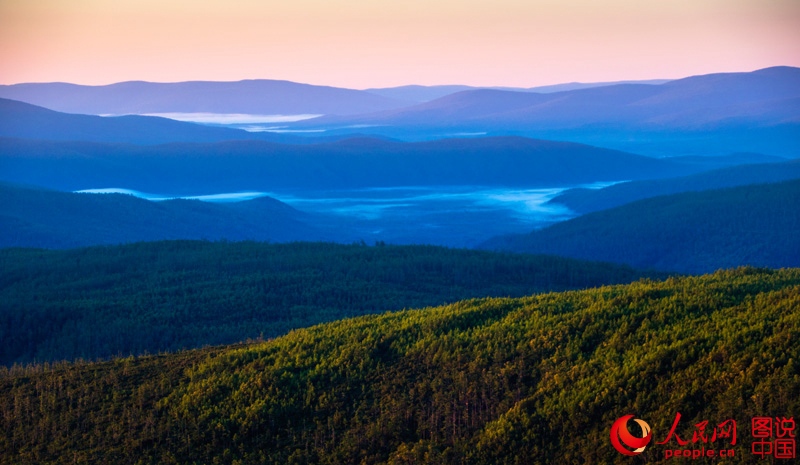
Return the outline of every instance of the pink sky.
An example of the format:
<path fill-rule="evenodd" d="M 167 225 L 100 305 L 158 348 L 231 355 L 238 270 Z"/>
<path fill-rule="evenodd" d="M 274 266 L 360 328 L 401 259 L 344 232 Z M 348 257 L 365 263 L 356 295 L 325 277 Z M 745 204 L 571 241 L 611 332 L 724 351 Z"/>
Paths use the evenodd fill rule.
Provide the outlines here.
<path fill-rule="evenodd" d="M 632 79 L 672 78 L 723 71 L 746 71 L 777 65 L 800 66 L 800 0 L 269 0 L 0 0 L 0 84 L 61 81 L 85 84 L 105 84 L 128 80 L 169 82 L 195 80 L 280 79 L 353 88 L 382 87 L 410 84 L 451 84 L 533 86 L 575 81 L 587 82 Z"/>

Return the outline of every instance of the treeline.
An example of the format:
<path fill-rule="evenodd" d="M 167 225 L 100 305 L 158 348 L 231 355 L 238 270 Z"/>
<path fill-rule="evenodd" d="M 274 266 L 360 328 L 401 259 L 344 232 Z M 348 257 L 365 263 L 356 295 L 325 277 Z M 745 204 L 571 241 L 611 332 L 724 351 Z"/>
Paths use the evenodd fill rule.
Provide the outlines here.
<path fill-rule="evenodd" d="M 316 326 L 268 342 L 98 363 L 17 368 L 0 373 L 0 463 L 160 463 L 297 464 L 301 463 L 476 464 L 628 463 L 632 460 L 615 452 L 607 438 L 610 425 L 623 414 L 634 413 L 650 423 L 659 441 L 666 437 L 677 411 L 682 414 L 678 434 L 690 438 L 695 424 L 706 419 L 714 424 L 730 418 L 738 420 L 737 464 L 761 460 L 750 453 L 749 421 L 753 416 L 796 417 L 800 409 L 800 268 L 777 271 L 746 268 L 699 277 L 671 278 L 663 282 L 641 281 L 628 285 L 511 299 L 479 299 L 442 307 L 369 316 Z M 653 443 L 640 457 L 646 463 L 663 461 L 663 447 Z"/>
<path fill-rule="evenodd" d="M 168 351 L 261 338 L 271 338 L 297 328 L 357 315 L 444 304 L 474 297 L 526 295 L 546 291 L 591 287 L 604 284 L 630 282 L 648 274 L 626 267 L 543 256 L 526 256 L 423 246 L 368 246 L 319 243 L 272 244 L 249 242 L 166 241 L 59 251 L 32 249 L 0 249 L 0 364 L 97 358 Z"/>

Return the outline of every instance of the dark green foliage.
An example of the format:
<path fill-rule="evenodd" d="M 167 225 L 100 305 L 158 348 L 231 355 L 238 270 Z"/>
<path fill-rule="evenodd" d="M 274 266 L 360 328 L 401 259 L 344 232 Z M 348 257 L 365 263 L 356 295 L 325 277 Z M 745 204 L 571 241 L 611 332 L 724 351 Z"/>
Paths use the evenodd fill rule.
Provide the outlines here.
<path fill-rule="evenodd" d="M 525 235 L 501 237 L 490 240 L 481 247 L 488 249 L 532 253 L 541 253 L 626 264 L 643 269 L 651 268 L 692 273 L 710 272 L 719 269 L 745 265 L 775 267 L 800 266 L 800 179 L 781 183 L 748 186 L 694 193 L 686 193 L 643 200 L 612 209 L 592 213 Z"/>
<path fill-rule="evenodd" d="M 96 363 L 15 368 L 0 375 L 0 463 L 192 463 L 261 464 L 327 463 L 538 464 L 660 462 L 664 446 L 651 445 L 639 460 L 620 455 L 610 446 L 607 432 L 615 419 L 631 411 L 650 422 L 657 440 L 663 440 L 677 411 L 682 413 L 681 431 L 684 435 L 699 421 L 739 420 L 738 463 L 759 462 L 749 453 L 748 422 L 754 416 L 795 416 L 800 414 L 800 269 L 773 271 L 745 268 L 708 275 L 522 298 L 471 300 L 443 307 L 370 316 L 317 326 L 264 343 Z"/>
<path fill-rule="evenodd" d="M 552 203 L 560 203 L 579 213 L 586 213 L 615 207 L 646 198 L 692 191 L 701 191 L 753 184 L 780 182 L 800 178 L 800 159 L 787 162 L 738 166 L 715 170 L 683 177 L 656 180 L 634 181 L 618 184 L 597 190 L 578 188 L 569 190 L 551 200 Z M 718 157 L 704 157 L 712 160 Z"/>
<path fill-rule="evenodd" d="M 519 296 L 537 292 L 590 287 L 603 284 L 629 282 L 644 275 L 627 267 L 540 256 L 526 256 L 420 246 L 350 246 L 320 243 L 265 244 L 176 241 L 56 251 L 21 249 L 0 249 L 0 364 L 137 354 L 243 341 L 248 338 L 274 337 L 295 328 L 356 315 L 442 304 L 473 297 Z"/>

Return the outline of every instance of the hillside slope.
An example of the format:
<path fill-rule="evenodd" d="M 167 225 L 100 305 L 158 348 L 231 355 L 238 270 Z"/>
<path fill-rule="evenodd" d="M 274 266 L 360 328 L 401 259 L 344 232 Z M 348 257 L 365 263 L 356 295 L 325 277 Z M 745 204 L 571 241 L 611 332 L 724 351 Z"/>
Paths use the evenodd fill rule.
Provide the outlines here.
<path fill-rule="evenodd" d="M 22 247 L 67 248 L 96 245 L 172 239 L 241 240 L 255 240 L 280 242 L 303 240 L 331 240 L 344 238 L 334 233 L 315 228 L 313 218 L 271 197 L 262 197 L 237 203 L 217 204 L 195 200 L 171 200 L 155 202 L 124 194 L 86 194 L 54 191 L 0 183 L 0 247 Z"/>
<path fill-rule="evenodd" d="M 800 178 L 800 159 L 787 162 L 737 166 L 700 173 L 683 177 L 665 179 L 627 182 L 593 190 L 581 188 L 571 189 L 553 198 L 550 202 L 564 205 L 572 210 L 582 214 L 612 208 L 642 199 L 685 192 L 710 190 L 754 184 L 781 182 Z"/>
<path fill-rule="evenodd" d="M 533 253 L 542 253 L 627 264 L 640 268 L 651 268 L 693 273 L 709 272 L 722 268 L 747 265 L 776 267 L 800 266 L 800 189 L 800 179 L 776 184 L 767 184 L 651 198 L 611 209 L 588 214 L 524 235 L 495 238 L 482 245 L 485 249 Z"/>
<path fill-rule="evenodd" d="M 252 133 L 237 129 L 206 126 L 156 117 L 131 115 L 127 116 L 105 117 L 91 115 L 63 113 L 17 101 L 0 98 L 0 137 L 31 139 L 85 141 L 144 144 L 161 144 L 171 142 L 212 142 L 216 141 L 258 139 L 265 140 L 285 140 L 291 138 L 283 136 L 266 133 Z"/>
<path fill-rule="evenodd" d="M 417 143 L 403 143 L 364 138 L 309 145 L 291 145 L 257 141 L 240 141 L 199 144 L 171 144 L 152 146 L 74 142 L 50 142 L 0 138 L 0 180 L 64 190 L 118 187 L 160 194 L 193 195 L 248 191 L 270 191 L 276 189 L 323 189 L 379 187 L 459 185 L 466 186 L 561 186 L 594 182 L 654 178 L 683 175 L 700 171 L 704 168 L 583 145 L 512 137 L 474 139 L 454 139 Z"/>
<path fill-rule="evenodd" d="M 714 74 L 688 77 L 658 85 L 624 84 L 540 94 L 487 89 L 468 90 L 409 107 L 347 117 L 325 117 L 293 123 L 292 127 L 342 132 L 342 128 L 358 127 L 360 131 L 409 139 L 441 138 L 445 134 L 519 135 L 533 138 L 569 141 L 657 156 L 726 154 L 737 151 L 750 151 L 796 158 L 800 152 L 800 140 L 797 136 L 800 125 L 800 67 L 772 67 L 751 72 Z"/>
<path fill-rule="evenodd" d="M 623 84 L 544 94 L 485 89 L 463 91 L 414 106 L 368 115 L 360 115 L 340 120 L 350 123 L 396 125 L 423 125 L 470 126 L 488 128 L 506 127 L 521 128 L 527 126 L 539 129 L 566 129 L 599 125 L 609 129 L 629 128 L 690 130 L 708 127 L 747 124 L 759 126 L 800 121 L 800 68 L 786 67 L 773 67 L 746 73 L 723 73 L 688 77 L 659 85 Z M 301 124 L 315 124 L 313 120 Z"/>
<path fill-rule="evenodd" d="M 62 83 L 29 83 L 0 86 L 0 97 L 19 100 L 63 112 L 89 114 L 133 114 L 174 112 L 273 115 L 318 114 L 335 114 L 344 115 L 377 111 L 404 106 L 406 102 L 364 91 L 275 80 L 245 80 L 233 82 L 195 81 L 171 83 L 158 83 L 138 81 L 124 82 L 101 86 L 91 86 Z"/>
<path fill-rule="evenodd" d="M 444 307 L 359 318 L 318 326 L 264 343 L 98 363 L 15 369 L 0 376 L 0 463 L 195 463 L 290 464 L 299 463 L 474 464 L 631 463 L 632 459 L 615 452 L 609 441 L 609 427 L 621 415 L 633 413 L 649 422 L 655 438 L 637 461 L 662 462 L 665 447 L 654 443 L 665 438 L 678 411 L 682 415 L 677 434 L 691 438 L 695 423 L 707 420 L 714 425 L 733 418 L 740 426 L 737 444 L 718 438 L 713 448 L 733 447 L 738 463 L 761 463 L 751 452 L 748 426 L 752 417 L 796 417 L 800 411 L 800 331 L 800 270 L 739 269 L 710 275 L 523 298 L 475 300 Z"/>
<path fill-rule="evenodd" d="M 241 341 L 251 338 L 279 336 L 290 329 L 351 316 L 452 302 L 472 297 L 517 296 L 546 291 L 582 288 L 604 284 L 630 282 L 642 276 L 657 276 L 617 265 L 592 263 L 556 257 L 529 256 L 421 246 L 370 246 L 315 243 L 283 244 L 171 241 L 59 251 L 23 249 L 0 249 L 0 365 L 30 362 L 149 353 Z"/>

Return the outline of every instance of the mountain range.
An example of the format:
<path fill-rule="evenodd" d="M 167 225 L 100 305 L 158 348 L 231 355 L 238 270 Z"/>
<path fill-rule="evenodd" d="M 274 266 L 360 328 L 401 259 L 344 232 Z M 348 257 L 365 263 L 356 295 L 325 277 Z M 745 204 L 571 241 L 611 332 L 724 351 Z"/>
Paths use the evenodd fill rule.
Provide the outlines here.
<path fill-rule="evenodd" d="M 69 112 L 93 114 L 208 113 L 271 115 L 327 115 L 322 117 L 259 127 L 261 135 L 234 133 L 206 133 L 196 139 L 204 141 L 234 138 L 280 140 L 291 143 L 318 137 L 351 137 L 355 135 L 371 135 L 412 141 L 459 137 L 516 135 L 542 139 L 576 142 L 653 156 L 720 155 L 746 151 L 795 158 L 800 152 L 800 68 L 774 67 L 751 72 L 710 74 L 669 81 L 557 85 L 542 89 L 471 88 L 464 86 L 408 86 L 364 91 L 298 84 L 284 81 L 193 82 L 166 84 L 139 82 L 120 83 L 107 86 L 79 86 L 71 84 L 22 84 L 0 87 L 0 96 Z M 166 142 L 164 128 L 139 130 L 138 135 L 152 134 L 144 143 Z M 99 140 L 140 142 L 131 133 L 123 139 L 105 135 Z M 45 130 L 28 130 L 30 137 L 47 138 Z M 4 113 L 1 118 L 11 124 L 15 119 Z M 62 138 L 59 128 L 50 138 Z M 188 137 L 172 137 L 176 141 L 189 141 Z M 174 126 L 176 133 L 190 129 Z M 92 141 L 99 136 L 86 135 Z"/>
<path fill-rule="evenodd" d="M 458 92 L 482 89 L 501 90 L 518 92 L 549 93 L 622 84 L 644 84 L 655 85 L 665 83 L 669 80 L 647 80 L 643 81 L 627 81 L 584 83 L 575 82 L 526 88 L 493 86 L 487 87 L 478 87 L 462 85 L 437 85 L 431 86 L 411 85 L 387 88 L 374 88 L 366 89 L 367 92 L 398 100 L 416 103 L 421 103 L 437 99 Z"/>
<path fill-rule="evenodd" d="M 725 125 L 745 124 L 768 125 L 787 123 L 800 123 L 800 68 L 776 67 L 745 73 L 730 73 L 696 76 L 670 81 L 660 85 L 623 84 L 543 94 L 487 89 L 463 91 L 415 106 L 368 115 L 345 118 L 331 117 L 327 119 L 363 124 L 467 126 L 487 128 L 533 126 L 537 129 L 567 129 L 595 125 L 613 128 L 617 126 L 635 124 L 644 129 L 657 129 L 666 127 L 688 130 Z M 312 124 L 317 121 L 311 120 L 303 124 Z"/>
<path fill-rule="evenodd" d="M 320 189 L 414 186 L 486 186 L 557 187 L 602 181 L 615 181 L 684 175 L 708 169 L 687 164 L 656 159 L 578 144 L 536 140 L 517 137 L 452 139 L 412 143 L 367 139 L 349 139 L 335 142 L 306 145 L 293 145 L 256 141 L 235 141 L 211 143 L 178 143 L 150 146 L 80 142 L 60 142 L 19 139 L 0 139 L 0 180 L 67 191 L 116 187 L 168 195 L 194 195 L 249 191 L 271 191 L 277 189 Z"/>
<path fill-rule="evenodd" d="M 98 115 L 105 114 L 117 115 L 178 112 L 189 113 L 251 114 L 260 115 L 336 114 L 343 115 L 373 112 L 406 106 L 407 102 L 363 91 L 325 86 L 319 86 L 276 80 L 246 80 L 234 82 L 194 81 L 174 83 L 157 83 L 138 81 L 123 82 L 102 86 L 89 86 L 64 83 L 29 83 L 0 86 L 0 97 L 21 101 L 63 112 Z"/>
<path fill-rule="evenodd" d="M 281 125 L 282 134 L 197 125 L 149 116 L 106 117 L 66 113 L 0 97 L 0 465 L 23 463 L 316 463 L 411 464 L 628 463 L 609 443 L 608 429 L 621 414 L 641 412 L 660 438 L 681 411 L 680 435 L 734 417 L 746 431 L 750 418 L 788 416 L 799 409 L 800 267 L 800 246 L 800 68 L 776 67 L 753 72 L 705 75 L 661 83 L 569 84 L 541 90 L 409 86 L 359 91 L 275 81 L 155 83 L 131 82 L 96 87 L 61 84 L 0 85 L 0 94 L 75 113 L 222 113 L 327 115 Z M 71 192 L 107 188 L 164 198 L 218 194 L 253 199 L 223 204 L 184 199 L 152 201 L 130 195 Z M 666 445 L 651 443 L 638 459 L 661 462 Z M 743 437 L 736 459 L 759 462 Z M 572 189 L 544 203 L 566 187 L 610 183 L 605 189 Z M 481 243 L 484 250 L 455 249 Z"/>
<path fill-rule="evenodd" d="M 541 138 L 579 142 L 655 155 L 698 154 L 725 154 L 736 151 L 752 151 L 797 158 L 800 147 L 800 68 L 774 67 L 747 73 L 727 73 L 688 77 L 658 85 L 624 84 L 544 94 L 485 89 L 463 91 L 414 106 L 349 117 L 325 117 L 294 123 L 293 127 L 343 131 L 351 127 L 368 128 L 372 132 L 390 136 L 428 138 L 447 133 L 518 134 Z"/>
<path fill-rule="evenodd" d="M 233 127 L 218 127 L 178 121 L 162 117 L 133 115 L 108 117 L 93 115 L 73 114 L 60 112 L 18 101 L 0 98 L 0 137 L 8 137 L 47 140 L 63 140 L 128 143 L 133 144 L 161 144 L 171 142 L 207 142 L 233 140 L 265 140 L 284 143 L 307 143 L 341 139 L 342 137 L 324 135 L 313 139 L 295 136 L 291 134 L 267 132 L 250 132 Z"/>
<path fill-rule="evenodd" d="M 67 113 L 102 115 L 108 114 L 115 115 L 161 113 L 203 113 L 279 115 L 325 114 L 344 115 L 373 112 L 406 106 L 439 98 L 452 93 L 480 88 L 465 85 L 421 86 L 417 85 L 359 90 L 305 84 L 286 81 L 261 79 L 230 82 L 197 81 L 170 83 L 134 81 L 98 86 L 91 86 L 66 83 L 25 83 L 10 85 L 0 85 L 0 97 L 24 102 Z M 505 90 L 545 93 L 618 84 L 613 82 L 598 83 L 570 83 L 528 88 L 494 87 Z M 649 81 L 624 81 L 654 84 L 666 82 L 665 80 Z"/>

